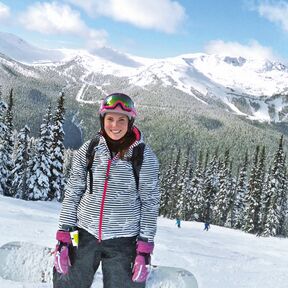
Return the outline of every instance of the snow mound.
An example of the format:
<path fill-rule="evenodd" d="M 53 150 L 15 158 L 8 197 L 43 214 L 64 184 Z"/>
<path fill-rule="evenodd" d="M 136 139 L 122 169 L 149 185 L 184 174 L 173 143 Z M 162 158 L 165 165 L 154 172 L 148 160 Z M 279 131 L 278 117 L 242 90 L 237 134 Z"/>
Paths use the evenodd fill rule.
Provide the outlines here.
<path fill-rule="evenodd" d="M 52 249 L 48 247 L 42 246 L 27 242 L 9 242 L 0 247 L 0 277 L 9 281 L 37 283 L 42 287 L 41 283 L 46 283 L 50 286 L 52 282 L 53 274 L 52 270 L 53 264 L 53 258 Z M 182 268 L 159 266 L 152 266 L 151 268 L 149 277 L 147 281 L 147 288 L 198 288 L 197 282 L 192 273 Z M 102 288 L 102 274 L 98 271 L 95 275 L 93 283 L 91 287 L 98 288 Z"/>
<path fill-rule="evenodd" d="M 51 257 L 51 249 L 46 247 L 41 247 L 41 246 L 24 242 L 10 242 L 0 247 L 0 274 L 2 278 L 14 281 L 23 282 L 52 282 L 52 277 L 53 257 Z M 47 269 L 47 267 L 51 267 L 51 269 Z"/>

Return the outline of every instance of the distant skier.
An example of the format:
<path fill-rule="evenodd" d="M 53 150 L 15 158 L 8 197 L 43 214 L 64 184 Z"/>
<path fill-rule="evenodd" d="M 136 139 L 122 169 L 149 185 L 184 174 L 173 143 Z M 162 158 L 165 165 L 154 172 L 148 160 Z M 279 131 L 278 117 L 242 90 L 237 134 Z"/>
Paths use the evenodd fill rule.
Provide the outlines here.
<path fill-rule="evenodd" d="M 53 279 L 53 288 L 84 288 L 91 287 L 94 277 L 100 263 L 102 264 L 103 280 L 103 288 L 130 287 L 144 288 L 148 273 L 147 266 L 150 262 L 150 255 L 153 251 L 159 203 L 158 174 L 158 160 L 148 145 L 144 145 L 143 159 L 141 169 L 141 176 L 137 185 L 133 167 L 132 158 L 135 147 L 143 142 L 143 136 L 137 127 L 133 125 L 136 115 L 134 103 L 130 97 L 121 93 L 115 93 L 108 96 L 102 101 L 99 112 L 101 129 L 98 143 L 94 150 L 92 161 L 91 173 L 87 175 L 87 154 L 91 141 L 86 142 L 77 152 L 73 159 L 72 171 L 65 191 L 65 195 L 60 214 L 59 227 L 56 236 L 58 243 L 56 248 Z M 77 230 L 79 234 L 79 243 L 72 266 L 69 259 L 73 253 L 72 241 L 70 231 Z"/>
<path fill-rule="evenodd" d="M 205 222 L 204 226 L 204 230 L 207 231 L 209 230 L 210 226 L 209 222 Z"/>
<path fill-rule="evenodd" d="M 176 224 L 178 228 L 181 228 L 181 221 L 179 217 L 177 218 L 176 219 Z"/>

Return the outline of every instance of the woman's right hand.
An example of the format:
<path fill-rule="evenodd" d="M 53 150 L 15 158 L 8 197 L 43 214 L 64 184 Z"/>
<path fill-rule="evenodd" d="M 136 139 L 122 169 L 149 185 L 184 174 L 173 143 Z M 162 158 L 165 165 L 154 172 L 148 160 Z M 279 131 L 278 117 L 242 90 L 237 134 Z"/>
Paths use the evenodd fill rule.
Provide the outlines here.
<path fill-rule="evenodd" d="M 71 232 L 58 230 L 56 234 L 56 240 L 58 240 L 54 253 L 55 253 L 54 262 L 54 266 L 57 272 L 61 274 L 66 274 L 69 272 L 69 268 L 71 265 L 69 254 L 70 249 L 69 249 L 72 244 L 72 240 L 70 234 L 70 233 Z"/>

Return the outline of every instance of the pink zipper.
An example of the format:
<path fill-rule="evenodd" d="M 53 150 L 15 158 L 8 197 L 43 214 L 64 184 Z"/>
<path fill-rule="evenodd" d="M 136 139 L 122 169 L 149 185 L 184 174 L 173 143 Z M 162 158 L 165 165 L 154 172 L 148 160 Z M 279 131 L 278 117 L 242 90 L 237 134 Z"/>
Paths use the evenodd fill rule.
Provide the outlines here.
<path fill-rule="evenodd" d="M 104 204 L 106 196 L 107 189 L 108 185 L 108 179 L 110 171 L 111 163 L 112 163 L 112 159 L 111 159 L 107 161 L 109 162 L 108 163 L 105 177 L 104 188 L 102 197 L 100 213 L 99 226 L 99 232 L 98 230 L 99 240 L 97 241 L 101 242 L 102 238 L 102 226 L 103 220 Z"/>

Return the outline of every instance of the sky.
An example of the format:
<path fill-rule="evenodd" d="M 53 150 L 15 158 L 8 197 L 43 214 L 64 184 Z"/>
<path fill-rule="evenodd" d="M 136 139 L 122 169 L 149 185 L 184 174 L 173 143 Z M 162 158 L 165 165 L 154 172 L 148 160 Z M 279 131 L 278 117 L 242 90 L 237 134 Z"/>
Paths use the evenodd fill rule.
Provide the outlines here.
<path fill-rule="evenodd" d="M 152 264 L 157 265 L 177 267 L 185 269 L 194 274 L 198 282 L 199 288 L 287 288 L 288 276 L 287 272 L 288 258 L 288 238 L 260 237 L 237 230 L 211 225 L 209 231 L 203 231 L 204 223 L 181 221 L 181 228 L 177 228 L 175 221 L 159 217 L 154 250 L 152 257 Z M 51 201 L 25 201 L 0 195 L 0 228 L 2 232 L 0 239 L 0 246 L 12 241 L 20 241 L 28 243 L 17 255 L 12 255 L 9 261 L 3 263 L 3 255 L 0 248 L 0 288 L 52 288 L 52 283 L 31 283 L 42 277 L 39 272 L 44 267 L 43 254 L 38 251 L 34 245 L 41 245 L 54 248 L 56 243 L 55 236 L 60 209 L 60 203 Z M 154 278 L 149 278 L 147 288 L 186 288 L 180 280 L 176 284 L 164 277 L 159 277 L 158 280 Z M 102 288 L 101 282 L 102 275 L 99 268 L 91 288 Z M 53 262 L 53 258 L 46 262 L 48 267 Z M 8 262 L 11 265 L 4 265 Z M 5 277 L 2 276 L 5 270 Z"/>
<path fill-rule="evenodd" d="M 0 0 L 0 31 L 12 33 L 39 47 L 46 48 L 83 48 L 89 50 L 105 46 L 130 54 L 150 58 L 164 58 L 193 53 L 223 54 L 233 56 L 253 57 L 253 55 L 274 60 L 288 61 L 288 0 L 156 0 L 74 0 L 40 1 Z"/>

